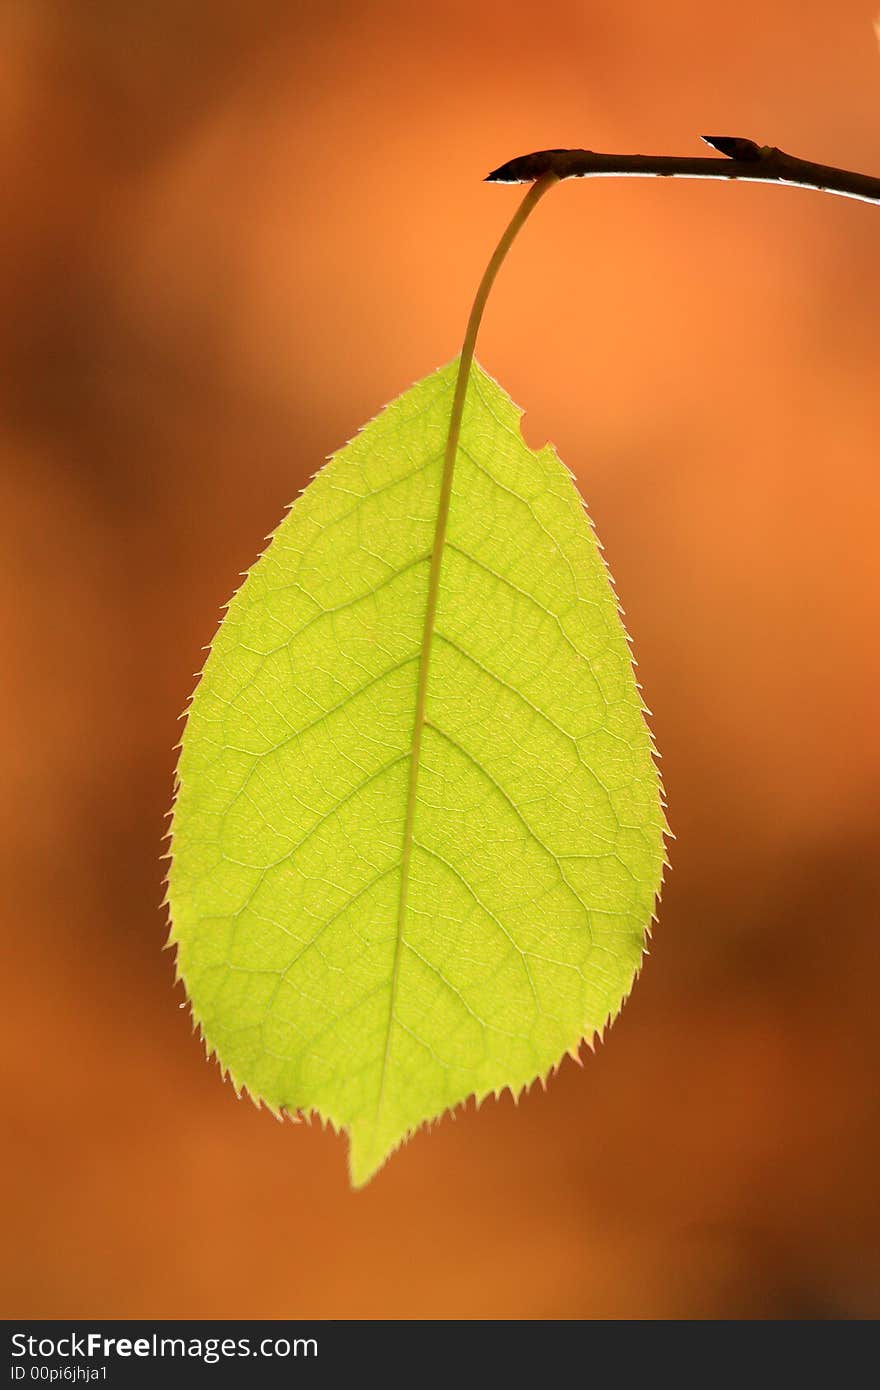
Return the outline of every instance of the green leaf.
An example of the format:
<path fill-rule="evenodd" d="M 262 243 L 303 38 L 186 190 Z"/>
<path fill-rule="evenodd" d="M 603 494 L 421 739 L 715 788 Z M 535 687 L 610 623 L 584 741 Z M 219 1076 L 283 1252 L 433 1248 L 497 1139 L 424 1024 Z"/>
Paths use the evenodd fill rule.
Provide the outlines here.
<path fill-rule="evenodd" d="M 169 899 L 180 973 L 206 1041 L 234 1082 L 277 1111 L 316 1113 L 350 1135 L 352 1181 L 362 1185 L 411 1131 L 470 1097 L 518 1091 L 546 1074 L 617 1014 L 639 967 L 664 861 L 660 786 L 624 631 L 600 550 L 570 475 L 550 446 L 532 452 L 520 436 L 520 413 L 499 386 L 474 363 L 467 389 L 445 540 L 438 550 L 436 586 L 431 566 L 457 361 L 408 389 L 329 462 L 292 506 L 228 607 L 193 699 L 182 744 L 173 822 Z"/>

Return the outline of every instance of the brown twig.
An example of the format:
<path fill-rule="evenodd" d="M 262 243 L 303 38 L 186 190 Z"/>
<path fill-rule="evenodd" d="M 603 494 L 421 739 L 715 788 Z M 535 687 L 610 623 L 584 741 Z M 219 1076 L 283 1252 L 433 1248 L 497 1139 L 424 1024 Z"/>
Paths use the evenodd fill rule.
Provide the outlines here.
<path fill-rule="evenodd" d="M 558 179 L 611 176 L 657 177 L 739 180 L 802 187 L 880 205 L 880 178 L 799 159 L 771 146 L 763 146 L 742 137 L 703 136 L 704 141 L 727 158 L 721 160 L 710 157 L 627 155 L 604 154 L 586 150 L 546 150 L 515 158 L 489 174 L 486 181 L 504 183 L 532 182 L 547 174 L 554 174 Z"/>

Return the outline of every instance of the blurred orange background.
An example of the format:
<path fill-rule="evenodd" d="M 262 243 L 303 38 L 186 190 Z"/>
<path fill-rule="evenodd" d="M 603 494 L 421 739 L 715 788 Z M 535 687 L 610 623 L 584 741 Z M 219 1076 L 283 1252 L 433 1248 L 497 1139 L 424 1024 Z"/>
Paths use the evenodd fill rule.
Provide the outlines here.
<path fill-rule="evenodd" d="M 701 131 L 749 136 L 810 158 L 880 174 L 880 61 L 867 3 L 783 0 L 732 10 L 695 3 L 364 4 L 215 0 L 6 0 L 0 11 L 0 164 L 7 212 L 0 230 L 0 441 L 4 651 L 0 728 L 3 797 L 5 1213 L 2 1311 L 6 1317 L 815 1318 L 880 1315 L 877 863 L 878 357 L 880 209 L 842 199 L 749 185 L 623 180 L 563 184 L 544 201 L 500 276 L 478 354 L 524 408 L 529 442 L 552 438 L 578 477 L 617 581 L 660 749 L 676 843 L 651 954 L 625 1014 L 582 1070 L 567 1062 L 545 1092 L 465 1111 L 416 1139 L 360 1194 L 348 1190 L 344 1142 L 318 1127 L 282 1125 L 234 1096 L 191 1033 L 164 944 L 159 855 L 182 710 L 224 602 L 301 485 L 384 402 L 457 351 L 477 277 L 520 192 L 480 182 L 502 160 L 544 146 L 698 154 Z"/>

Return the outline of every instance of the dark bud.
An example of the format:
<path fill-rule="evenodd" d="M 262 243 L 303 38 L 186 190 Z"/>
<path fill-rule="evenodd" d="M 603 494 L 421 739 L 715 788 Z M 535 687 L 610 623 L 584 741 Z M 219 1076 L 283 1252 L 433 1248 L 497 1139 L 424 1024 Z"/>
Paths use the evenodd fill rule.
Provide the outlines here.
<path fill-rule="evenodd" d="M 487 175 L 484 181 L 502 183 L 515 183 L 534 182 L 554 167 L 554 156 L 572 152 L 567 150 L 553 149 L 533 153 L 515 158 L 500 166 Z"/>
<path fill-rule="evenodd" d="M 743 161 L 757 161 L 762 158 L 761 147 L 755 142 L 741 137 L 715 136 L 702 135 L 702 140 L 720 153 L 732 159 Z"/>

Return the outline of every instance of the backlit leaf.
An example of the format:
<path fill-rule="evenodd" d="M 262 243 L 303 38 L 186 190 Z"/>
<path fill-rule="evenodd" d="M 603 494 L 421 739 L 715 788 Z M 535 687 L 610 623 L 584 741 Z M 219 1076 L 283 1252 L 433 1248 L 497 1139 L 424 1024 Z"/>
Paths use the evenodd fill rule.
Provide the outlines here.
<path fill-rule="evenodd" d="M 433 620 L 425 627 L 443 462 L 457 361 L 402 394 L 326 465 L 289 511 L 227 610 L 191 705 L 178 770 L 169 894 L 179 971 L 205 1039 L 235 1083 L 276 1110 L 316 1113 L 350 1135 L 352 1179 L 361 1185 L 412 1130 L 471 1096 L 522 1090 L 617 1014 L 638 969 L 662 870 L 664 821 L 659 784 L 622 623 L 604 563 L 571 476 L 550 447 L 532 452 L 520 436 L 518 409 L 475 363 L 468 388 Z"/>

